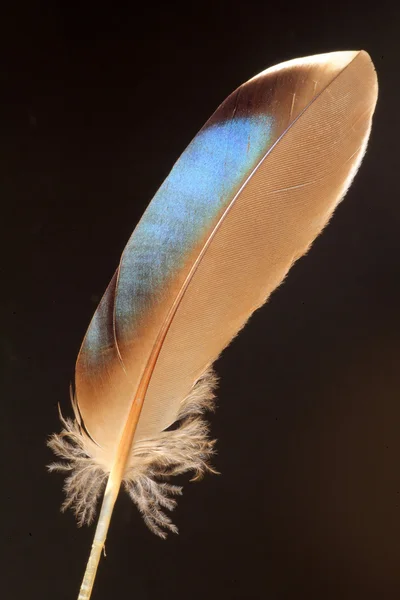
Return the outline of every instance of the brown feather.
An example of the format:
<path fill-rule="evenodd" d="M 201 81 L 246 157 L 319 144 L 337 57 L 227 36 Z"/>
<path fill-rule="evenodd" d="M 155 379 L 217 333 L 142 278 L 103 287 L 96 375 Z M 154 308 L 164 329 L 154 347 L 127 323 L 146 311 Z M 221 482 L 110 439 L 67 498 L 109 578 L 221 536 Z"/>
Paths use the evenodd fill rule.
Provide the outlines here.
<path fill-rule="evenodd" d="M 292 61 L 265 71 L 242 86 L 223 103 L 205 126 L 204 131 L 230 119 L 269 113 L 274 115 L 274 126 L 267 150 L 226 202 L 194 240 L 181 265 L 145 306 L 138 320 L 122 328 L 115 307 L 121 274 L 129 256 L 126 251 L 95 315 L 102 337 L 101 351 L 95 363 L 91 362 L 89 338 L 85 339 L 76 365 L 76 425 L 66 420 L 64 437 L 54 436 L 51 443 L 57 454 L 65 456 L 74 471 L 73 446 L 77 447 L 78 472 L 84 463 L 103 473 L 110 473 L 117 487 L 122 479 L 147 520 L 159 534 L 163 525 L 173 528 L 160 511 L 161 506 L 172 508 L 175 504 L 165 498 L 174 488 L 157 488 L 157 479 L 188 470 L 203 472 L 212 453 L 212 443 L 207 440 L 207 429 L 198 413 L 208 406 L 215 382 L 212 376 L 205 377 L 214 361 L 271 293 L 284 279 L 293 263 L 304 254 L 325 226 L 350 185 L 365 152 L 377 96 L 376 74 L 368 54 L 363 51 L 336 53 Z M 96 501 L 101 487 L 92 481 L 89 493 L 81 491 L 87 480 L 86 472 L 67 483 L 70 500 L 79 514 L 94 514 L 89 505 Z M 165 431 L 178 420 L 176 431 Z M 90 440 L 83 427 L 91 434 Z"/>

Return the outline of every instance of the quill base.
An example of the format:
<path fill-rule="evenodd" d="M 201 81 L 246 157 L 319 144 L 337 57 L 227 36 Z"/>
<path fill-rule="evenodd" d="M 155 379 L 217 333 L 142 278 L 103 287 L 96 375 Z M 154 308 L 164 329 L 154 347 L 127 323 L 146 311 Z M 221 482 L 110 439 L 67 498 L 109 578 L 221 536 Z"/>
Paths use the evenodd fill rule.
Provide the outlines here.
<path fill-rule="evenodd" d="M 99 563 L 106 539 L 114 507 L 119 491 L 121 481 L 117 481 L 110 475 L 106 488 L 91 550 L 89 558 L 80 590 L 78 600 L 89 600 L 91 595 Z"/>

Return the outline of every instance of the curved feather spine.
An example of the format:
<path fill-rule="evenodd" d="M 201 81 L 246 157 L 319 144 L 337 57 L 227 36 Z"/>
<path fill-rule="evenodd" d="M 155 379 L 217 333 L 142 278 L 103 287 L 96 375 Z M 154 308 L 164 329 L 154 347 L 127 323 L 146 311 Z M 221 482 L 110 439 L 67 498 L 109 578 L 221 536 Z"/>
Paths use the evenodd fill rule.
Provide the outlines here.
<path fill-rule="evenodd" d="M 206 253 L 213 241 L 217 232 L 234 205 L 239 194 L 249 182 L 262 164 L 283 137 L 293 126 L 310 105 L 315 102 L 325 88 L 323 88 L 319 94 L 314 95 L 312 102 L 309 102 L 305 107 L 282 133 L 275 142 L 257 163 L 256 167 L 243 182 L 239 190 L 231 200 L 208 237 L 196 259 L 192 265 L 189 272 L 174 299 L 165 318 L 158 327 L 158 332 L 149 355 L 146 350 L 147 361 L 140 377 L 138 387 L 130 404 L 129 414 L 126 420 L 120 437 L 118 448 L 115 454 L 115 459 L 112 466 L 100 517 L 100 521 L 96 533 L 92 555 L 89 561 L 87 572 L 85 576 L 84 587 L 82 593 L 89 594 L 80 598 L 88 598 L 90 595 L 91 588 L 90 583 L 94 577 L 95 571 L 94 566 L 97 566 L 97 562 L 100 557 L 101 549 L 101 544 L 104 543 L 106 532 L 111 516 L 113 506 L 122 480 L 126 475 L 126 471 L 135 434 L 143 406 L 155 368 L 172 323 L 192 280 Z M 302 216 L 305 227 L 306 235 L 301 235 L 303 230 L 296 231 L 297 237 L 297 244 L 284 246 L 284 250 L 283 255 L 286 259 L 281 263 L 277 273 L 271 276 L 271 284 L 265 287 L 266 292 L 260 294 L 259 297 L 253 297 L 252 303 L 247 302 L 246 308 L 242 310 L 243 314 L 238 316 L 243 320 L 237 323 L 232 319 L 233 325 L 228 331 L 230 331 L 230 339 L 234 336 L 245 323 L 243 315 L 247 315 L 246 319 L 259 306 L 263 303 L 274 287 L 280 283 L 293 262 L 308 249 L 309 245 L 326 224 L 337 203 L 343 195 L 354 173 L 360 162 L 368 135 L 368 127 L 366 130 L 365 125 L 368 121 L 368 117 L 373 109 L 373 99 L 371 99 L 371 103 L 367 110 L 367 115 L 364 120 L 366 122 L 361 126 L 360 131 L 359 138 L 364 140 L 360 147 L 355 149 L 353 153 L 348 152 L 346 161 L 351 161 L 348 171 L 343 170 L 343 161 L 346 157 L 346 153 L 342 152 L 342 164 L 333 162 L 332 173 L 338 165 L 341 169 L 339 179 L 334 181 L 330 177 L 330 164 L 326 159 L 322 166 L 325 170 L 322 177 L 319 179 L 314 177 L 314 173 L 308 169 L 299 170 L 306 179 L 301 179 L 293 185 L 291 185 L 291 180 L 283 182 L 283 185 L 278 185 L 268 193 L 275 195 L 290 192 L 306 186 L 315 186 L 313 201 L 317 191 L 324 189 L 321 183 L 326 180 L 331 181 L 331 187 L 333 184 L 336 195 L 328 195 L 329 202 L 316 204 L 318 210 L 313 212 L 306 207 L 304 213 L 305 215 L 309 215 L 308 220 L 313 225 L 307 226 L 306 217 Z M 160 502 L 160 491 L 150 483 L 146 483 L 142 484 L 139 482 L 132 487 L 128 487 L 128 492 L 136 498 L 138 505 L 146 511 L 149 507 L 147 496 L 143 496 L 144 493 L 152 495 Z M 169 520 L 153 511 L 155 525 L 159 524 L 169 527 L 170 523 Z M 356 101 L 354 106 L 361 106 L 360 100 L 360 86 L 355 94 Z M 229 340 L 221 337 L 219 353 Z M 288 215 L 293 219 L 296 219 L 296 204 L 293 203 L 293 213 Z M 292 116 L 295 99 L 293 95 L 290 108 L 290 119 Z M 344 135 L 343 137 L 337 140 L 342 142 L 344 149 L 351 146 L 345 144 L 346 139 Z M 167 508 L 173 506 L 173 501 L 169 500 L 164 504 Z M 275 200 L 271 200 L 272 212 L 272 216 L 276 219 L 275 213 L 273 213 Z M 190 299 L 191 295 L 189 290 L 189 301 L 185 300 L 184 306 L 190 306 Z M 350 120 L 345 118 L 342 124 L 348 124 Z M 337 155 L 332 151 L 331 156 L 337 160 Z M 339 89 L 339 95 L 344 93 L 343 87 Z M 212 355 L 214 361 L 218 353 L 214 352 Z M 118 348 L 118 356 L 122 361 L 122 357 Z M 343 53 L 346 54 L 352 54 L 358 57 L 358 53 Z M 114 327 L 114 338 L 116 344 L 117 342 L 115 335 L 115 325 Z M 170 354 L 176 357 L 176 350 Z M 276 160 L 272 158 L 272 164 L 276 164 Z M 180 322 L 178 317 L 175 321 L 175 331 L 176 329 L 176 321 Z M 167 348 L 171 347 L 171 343 L 167 342 Z M 355 136 L 357 138 L 357 130 L 354 128 Z M 293 191 L 293 193 L 294 201 L 297 197 Z M 289 162 L 284 156 L 285 164 Z M 359 75 L 355 73 L 355 81 Z M 276 226 L 280 226 L 279 218 Z M 289 200 L 287 203 L 290 208 L 291 204 Z M 198 282 L 201 277 L 197 277 L 197 288 Z M 325 102 L 325 107 L 331 101 Z M 223 285 L 219 287 L 224 291 Z M 332 83 L 333 79 L 329 82 L 329 86 Z M 319 159 L 314 161 L 319 164 Z M 213 252 L 211 248 L 211 256 L 213 256 Z M 161 357 L 161 365 L 164 361 Z M 158 374 L 162 369 L 158 368 Z M 284 213 L 285 206 L 283 206 L 283 215 Z M 251 190 L 255 188 L 250 185 Z M 318 168 L 313 164 L 314 169 Z M 235 215 L 238 211 L 235 208 Z M 263 189 L 268 189 L 268 187 L 263 187 Z M 150 388 L 150 398 L 152 392 Z M 176 398 L 181 397 L 176 394 Z M 244 201 L 240 204 L 245 205 Z M 149 404 L 150 403 L 146 403 L 146 408 Z M 172 339 L 170 335 L 168 339 Z M 333 110 L 332 105 L 330 110 Z M 306 117 L 305 122 L 308 122 Z M 308 85 L 306 78 L 306 85 Z M 219 238 L 224 237 L 220 235 Z M 185 308 L 183 312 L 185 315 Z M 284 178 L 286 180 L 286 174 Z"/>

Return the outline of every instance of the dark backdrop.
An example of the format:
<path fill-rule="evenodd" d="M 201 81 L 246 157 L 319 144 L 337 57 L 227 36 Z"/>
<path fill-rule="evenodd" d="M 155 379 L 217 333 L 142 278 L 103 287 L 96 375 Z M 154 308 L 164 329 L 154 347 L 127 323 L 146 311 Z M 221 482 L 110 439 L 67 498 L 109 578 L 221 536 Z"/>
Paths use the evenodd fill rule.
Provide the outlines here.
<path fill-rule="evenodd" d="M 124 245 L 147 204 L 181 152 L 222 100 L 238 85 L 266 67 L 290 58 L 340 49 L 367 49 L 375 62 L 380 83 L 380 94 L 369 150 L 350 193 L 308 255 L 296 264 L 287 280 L 216 364 L 221 378 L 217 412 L 212 418 L 212 434 L 218 438 L 217 469 L 223 473 L 196 484 L 187 483 L 174 518 L 182 533 L 164 542 L 151 535 L 126 495 L 119 497 L 93 600 L 218 599 L 394 599 L 400 596 L 400 308 L 400 228 L 398 138 L 400 9 L 385 3 L 296 3 L 217 3 L 189 2 L 184 6 L 148 3 L 129 10 L 82 6 L 73 10 L 67 3 L 14 5 L 0 10 L 0 108 L 1 296 L 1 533 L 2 555 L 1 597 L 7 600 L 75 599 L 94 530 L 77 528 L 72 515 L 61 515 L 62 477 L 47 475 L 45 465 L 53 458 L 45 445 L 47 435 L 58 429 L 57 402 L 68 412 L 68 388 L 79 346 L 94 309 L 115 268 Z"/>

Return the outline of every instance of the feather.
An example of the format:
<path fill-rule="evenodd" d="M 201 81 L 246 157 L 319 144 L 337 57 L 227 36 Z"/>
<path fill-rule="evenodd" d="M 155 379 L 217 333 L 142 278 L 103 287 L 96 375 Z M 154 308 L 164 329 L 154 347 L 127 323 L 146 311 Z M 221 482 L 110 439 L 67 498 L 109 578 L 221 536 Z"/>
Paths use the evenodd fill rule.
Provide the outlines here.
<path fill-rule="evenodd" d="M 293 263 L 309 249 L 348 189 L 365 152 L 377 97 L 377 79 L 371 59 L 365 51 L 348 51 L 297 59 L 270 68 L 246 82 L 224 101 L 180 157 L 148 207 L 125 247 L 118 267 L 90 323 L 76 362 L 75 389 L 72 402 L 75 420 L 62 418 L 63 431 L 51 437 L 49 444 L 61 460 L 50 469 L 67 471 L 65 508 L 73 507 L 80 524 L 92 521 L 99 496 L 107 484 L 95 539 L 80 597 L 88 599 L 115 500 L 122 482 L 151 530 L 164 538 L 167 530 L 177 531 L 165 512 L 174 508 L 181 489 L 169 481 L 172 475 L 192 471 L 197 479 L 209 469 L 215 443 L 209 439 L 203 413 L 212 407 L 216 379 L 211 366 L 248 320 L 283 280 Z"/>

